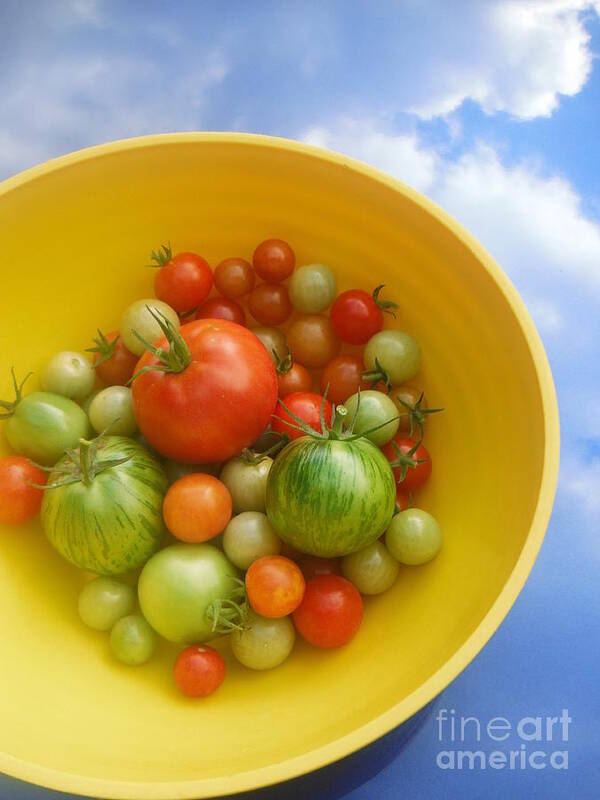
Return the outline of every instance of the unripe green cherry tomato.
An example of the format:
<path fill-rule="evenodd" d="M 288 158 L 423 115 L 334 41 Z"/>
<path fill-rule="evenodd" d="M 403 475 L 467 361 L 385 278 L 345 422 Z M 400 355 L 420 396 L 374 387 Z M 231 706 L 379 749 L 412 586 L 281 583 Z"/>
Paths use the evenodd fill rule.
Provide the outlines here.
<path fill-rule="evenodd" d="M 385 543 L 392 556 L 402 564 L 413 565 L 418 565 L 426 563 L 435 557 L 441 548 L 442 544 L 442 534 L 441 529 L 436 519 L 426 511 L 415 508 L 409 508 L 394 516 L 385 535 Z"/>
<path fill-rule="evenodd" d="M 93 427 L 99 434 L 106 431 L 112 435 L 134 436 L 137 431 L 137 425 L 133 411 L 130 388 L 121 386 L 111 386 L 101 391 L 93 398 L 89 408 L 89 417 Z"/>
<path fill-rule="evenodd" d="M 70 351 L 63 351 L 55 355 L 46 365 L 43 371 L 41 379 L 42 388 L 48 392 L 55 393 L 76 401 L 82 401 L 92 392 L 95 381 L 95 373 L 91 364 L 83 354 Z"/>
<path fill-rule="evenodd" d="M 112 629 L 110 637 L 111 650 L 117 659 L 130 666 L 138 666 L 148 661 L 154 653 L 157 643 L 157 638 L 155 632 L 141 614 L 131 614 L 120 619 Z"/>
<path fill-rule="evenodd" d="M 278 666 L 287 659 L 293 648 L 295 640 L 295 633 L 294 626 L 289 617 L 269 618 L 262 617 L 251 610 L 248 620 L 248 628 L 242 631 L 234 630 L 230 638 L 232 652 L 239 662 L 250 669 L 259 670 L 271 669 Z"/>
<path fill-rule="evenodd" d="M 160 313 L 169 320 L 176 329 L 180 327 L 179 318 L 175 310 L 161 300 L 151 298 L 137 301 L 130 305 L 126 310 L 121 321 L 120 334 L 123 343 L 128 350 L 136 355 L 141 356 L 146 350 L 145 345 L 139 340 L 134 331 L 151 344 L 163 336 L 160 326 L 149 310 Z"/>
<path fill-rule="evenodd" d="M 323 312 L 332 305 L 337 293 L 337 282 L 334 272 L 324 264 L 310 264 L 299 268 L 295 271 L 290 279 L 288 290 L 292 305 L 297 309 L 305 313 L 313 314 Z"/>
<path fill-rule="evenodd" d="M 136 594 L 134 588 L 119 580 L 108 577 L 98 577 L 85 585 L 80 593 L 78 603 L 79 616 L 85 625 L 99 631 L 108 631 L 122 618 L 134 612 L 136 601 Z"/>
<path fill-rule="evenodd" d="M 252 332 L 258 337 L 265 347 L 273 360 L 276 364 L 285 359 L 288 349 L 285 336 L 281 331 L 276 328 L 266 327 L 261 327 L 252 328 Z"/>
<path fill-rule="evenodd" d="M 379 364 L 386 373 L 392 384 L 399 384 L 411 379 L 419 372 L 421 365 L 421 352 L 418 342 L 409 334 L 403 331 L 393 330 L 383 330 L 371 337 L 365 348 L 363 356 L 366 368 L 370 371 L 376 371 Z"/>
<path fill-rule="evenodd" d="M 265 497 L 267 478 L 274 460 L 266 456 L 255 462 L 249 462 L 242 455 L 225 463 L 220 474 L 220 479 L 229 490 L 232 498 L 234 515 L 246 511 L 255 511 L 264 512 L 266 501 Z"/>
<path fill-rule="evenodd" d="M 398 411 L 393 401 L 384 393 L 373 390 L 365 390 L 360 393 L 360 404 L 358 392 L 351 396 L 344 404 L 348 412 L 346 419 L 348 425 L 353 420 L 358 406 L 358 411 L 354 428 L 355 433 L 362 433 L 384 423 L 389 420 L 389 424 L 368 434 L 367 438 L 380 448 L 393 438 L 397 431 L 399 423 L 398 416 Z"/>
<path fill-rule="evenodd" d="M 376 541 L 361 550 L 346 556 L 342 560 L 342 574 L 354 584 L 361 594 L 374 595 L 384 592 L 392 586 L 399 574 L 399 564 L 380 541 Z"/>
<path fill-rule="evenodd" d="M 270 524 L 265 514 L 257 511 L 247 511 L 239 514 L 230 520 L 223 534 L 223 548 L 227 556 L 234 565 L 243 570 L 247 570 L 254 561 L 263 556 L 280 554 L 282 543 Z"/>

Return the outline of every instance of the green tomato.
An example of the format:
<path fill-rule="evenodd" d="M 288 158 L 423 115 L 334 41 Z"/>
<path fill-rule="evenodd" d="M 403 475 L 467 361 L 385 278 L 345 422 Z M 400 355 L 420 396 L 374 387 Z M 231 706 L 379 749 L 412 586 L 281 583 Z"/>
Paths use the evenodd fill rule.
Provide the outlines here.
<path fill-rule="evenodd" d="M 223 547 L 226 554 L 235 566 L 246 571 L 254 561 L 263 556 L 279 554 L 281 550 L 281 541 L 271 526 L 265 514 L 253 511 L 247 511 L 233 517 L 228 524 L 223 533 Z"/>
<path fill-rule="evenodd" d="M 115 579 L 106 577 L 100 577 L 91 581 L 84 586 L 79 596 L 78 605 L 79 616 L 85 625 L 99 631 L 106 631 L 111 629 L 118 620 L 134 611 L 136 602 L 136 595 L 134 589 L 127 584 Z"/>
<path fill-rule="evenodd" d="M 360 391 L 360 404 L 358 392 L 351 396 L 344 404 L 347 409 L 348 413 L 345 419 L 346 427 L 352 422 L 358 406 L 358 411 L 353 432 L 360 433 L 373 429 L 389 420 L 389 424 L 366 435 L 369 440 L 379 447 L 388 443 L 396 435 L 399 425 L 399 412 L 394 402 L 383 392 L 372 390 Z"/>
<path fill-rule="evenodd" d="M 211 464 L 207 463 L 203 464 L 190 464 L 167 460 L 164 466 L 170 486 L 181 478 L 193 473 L 202 473 L 211 475 L 215 477 L 219 476 L 221 465 L 215 463 Z"/>
<path fill-rule="evenodd" d="M 82 401 L 92 392 L 95 382 L 95 373 L 91 364 L 85 356 L 79 353 L 70 351 L 65 351 L 57 354 L 47 363 L 42 373 L 41 381 L 42 387 L 46 391 L 60 395 L 76 401 Z"/>
<path fill-rule="evenodd" d="M 46 392 L 33 392 L 17 402 L 7 422 L 5 431 L 8 442 L 15 452 L 25 456 L 40 464 L 48 466 L 54 465 L 64 454 L 66 450 L 78 447 L 79 439 L 89 437 L 91 429 L 88 417 L 81 407 L 71 400 L 60 395 Z"/>
<path fill-rule="evenodd" d="M 406 332 L 394 330 L 383 330 L 371 337 L 365 348 L 363 356 L 367 370 L 374 371 L 378 369 L 378 363 L 387 374 L 392 384 L 399 384 L 412 378 L 419 372 L 421 365 L 421 352 L 418 342 Z"/>
<path fill-rule="evenodd" d="M 310 264 L 299 268 L 292 274 L 288 287 L 290 301 L 295 308 L 305 313 L 319 313 L 330 307 L 337 294 L 337 281 L 334 273 L 330 268 L 322 264 Z"/>
<path fill-rule="evenodd" d="M 94 391 L 89 395 L 82 401 L 81 400 L 80 405 L 89 418 L 89 409 L 94 398 L 99 394 L 101 390 L 99 389 Z"/>
<path fill-rule="evenodd" d="M 274 460 L 269 457 L 263 457 L 256 461 L 252 461 L 252 457 L 248 459 L 243 455 L 232 459 L 223 466 L 220 475 L 220 479 L 228 489 L 231 495 L 234 515 L 244 511 L 265 511 L 265 495 L 268 476 Z"/>
<path fill-rule="evenodd" d="M 200 643 L 214 638 L 213 621 L 211 614 L 215 601 L 232 599 L 239 588 L 236 569 L 221 551 L 208 544 L 180 544 L 167 547 L 153 556 L 144 566 L 138 582 L 138 596 L 142 613 L 156 631 L 169 641 L 180 643 Z"/>
<path fill-rule="evenodd" d="M 288 352 L 287 342 L 284 334 L 276 328 L 266 327 L 261 326 L 252 329 L 252 333 L 256 335 L 263 344 L 276 365 L 284 360 Z"/>
<path fill-rule="evenodd" d="M 110 636 L 110 646 L 115 657 L 120 661 L 131 666 L 137 666 L 147 662 L 151 658 L 155 651 L 157 643 L 157 638 L 155 633 L 144 617 L 138 614 L 131 614 L 120 619 L 113 627 Z"/>
<path fill-rule="evenodd" d="M 278 666 L 287 659 L 293 648 L 295 640 L 295 629 L 289 617 L 271 618 L 262 617 L 251 611 L 248 618 L 248 628 L 244 630 L 234 630 L 230 638 L 231 649 L 238 661 L 248 668 L 256 670 L 267 670 Z"/>
<path fill-rule="evenodd" d="M 175 328 L 179 329 L 180 324 L 178 315 L 169 305 L 157 299 L 152 298 L 137 301 L 130 305 L 126 310 L 121 321 L 120 332 L 121 339 L 126 348 L 136 355 L 141 356 L 147 349 L 137 337 L 134 331 L 147 341 L 152 344 L 162 337 L 163 333 L 158 323 L 151 313 L 149 309 L 155 312 L 159 312 L 170 321 Z"/>
<path fill-rule="evenodd" d="M 130 389 L 122 386 L 111 386 L 100 391 L 90 404 L 89 417 L 92 425 L 98 434 L 106 432 L 112 435 L 119 435 L 133 437 L 137 431 L 137 424 L 134 416 Z"/>
<path fill-rule="evenodd" d="M 415 508 L 409 508 L 397 514 L 392 520 L 386 532 L 385 539 L 386 546 L 393 557 L 403 564 L 410 565 L 418 565 L 426 563 L 435 557 L 441 548 L 442 542 L 442 534 L 440 526 L 434 517 L 426 511 Z"/>
<path fill-rule="evenodd" d="M 361 550 L 344 557 L 341 564 L 343 575 L 354 584 L 360 593 L 370 595 L 382 593 L 391 587 L 397 578 L 399 571 L 399 564 L 380 541 L 376 541 Z"/>

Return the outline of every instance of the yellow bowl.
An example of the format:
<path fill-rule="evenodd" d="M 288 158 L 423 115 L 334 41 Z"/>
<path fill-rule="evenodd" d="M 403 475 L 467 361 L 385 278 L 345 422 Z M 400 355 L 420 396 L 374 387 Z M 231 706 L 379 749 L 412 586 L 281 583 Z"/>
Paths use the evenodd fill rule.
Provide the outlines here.
<path fill-rule="evenodd" d="M 87 631 L 77 620 L 76 599 L 83 577 L 54 554 L 35 523 L 27 529 L 0 529 L 0 599 L 3 651 L 0 661 L 0 770 L 22 779 L 63 790 L 108 798 L 196 798 L 236 792 L 287 779 L 339 759 L 400 724 L 441 691 L 481 649 L 509 610 L 532 567 L 549 519 L 557 474 L 559 439 L 557 409 L 551 374 L 540 340 L 519 296 L 499 267 L 471 236 L 439 208 L 409 188 L 355 161 L 295 142 L 238 134 L 176 134 L 129 140 L 78 152 L 18 175 L 0 186 L 3 278 L 0 383 L 8 391 L 8 368 L 37 371 L 54 351 L 88 347 L 95 328 L 114 329 L 126 304 L 152 292 L 153 271 L 145 268 L 150 248 L 170 239 L 177 250 L 197 250 L 213 264 L 228 255 L 250 256 L 257 241 L 276 235 L 293 243 L 299 264 L 321 260 L 335 269 L 342 289 L 386 283 L 386 295 L 400 302 L 398 325 L 417 336 L 424 354 L 422 378 L 431 401 L 446 411 L 430 421 L 426 439 L 434 459 L 434 475 L 418 502 L 440 519 L 446 537 L 443 551 L 429 566 L 403 569 L 393 591 L 367 602 L 363 628 L 350 645 L 335 652 L 319 652 L 300 642 L 287 664 L 267 674 L 249 672 L 227 656 L 228 678 L 217 694 L 199 703 L 182 699 L 171 682 L 174 649 L 165 644 L 153 662 L 137 670 L 118 665 L 108 656 L 106 636 Z"/>

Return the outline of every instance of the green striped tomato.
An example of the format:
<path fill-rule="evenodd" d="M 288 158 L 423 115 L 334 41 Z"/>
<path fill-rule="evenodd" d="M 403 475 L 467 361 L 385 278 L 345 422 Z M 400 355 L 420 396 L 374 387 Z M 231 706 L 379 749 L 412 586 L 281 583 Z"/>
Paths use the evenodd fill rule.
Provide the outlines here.
<path fill-rule="evenodd" d="M 284 448 L 272 466 L 267 483 L 266 506 L 268 519 L 283 540 L 301 552 L 324 557 L 342 556 L 359 550 L 377 539 L 389 525 L 395 508 L 395 486 L 393 474 L 381 451 L 366 438 L 361 437 L 354 440 L 335 439 L 321 440 L 306 436 L 293 441 Z"/>
<path fill-rule="evenodd" d="M 50 542 L 61 555 L 76 566 L 99 575 L 117 575 L 143 565 L 157 548 L 163 534 L 162 503 L 167 487 L 166 475 L 158 462 L 142 445 L 131 439 L 119 436 L 106 436 L 99 443 L 96 462 L 128 458 L 125 462 L 98 472 L 87 484 L 82 480 L 52 489 L 47 489 L 42 502 L 41 517 L 42 526 Z M 64 479 L 59 470 L 70 464 L 68 454 L 56 466 L 48 481 L 49 485 Z"/>

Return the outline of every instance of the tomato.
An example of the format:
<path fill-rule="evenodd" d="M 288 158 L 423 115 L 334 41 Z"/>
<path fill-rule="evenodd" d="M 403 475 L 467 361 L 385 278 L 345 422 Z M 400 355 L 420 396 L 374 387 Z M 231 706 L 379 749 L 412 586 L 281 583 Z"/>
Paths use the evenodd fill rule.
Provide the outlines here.
<path fill-rule="evenodd" d="M 301 267 L 295 271 L 290 280 L 289 287 L 289 294 L 292 305 L 301 312 L 313 314 L 325 311 L 333 302 L 337 293 L 337 281 L 334 273 L 330 268 L 322 264 L 312 264 Z"/>
<path fill-rule="evenodd" d="M 195 645 L 185 648 L 178 656 L 174 665 L 174 679 L 181 692 L 190 697 L 206 697 L 218 689 L 225 679 L 226 671 L 225 661 L 219 652 L 207 645 Z"/>
<path fill-rule="evenodd" d="M 307 581 L 314 577 L 322 575 L 341 574 L 341 569 L 340 560 L 336 558 L 326 558 L 315 556 L 305 555 L 300 559 L 299 564 L 304 576 Z"/>
<path fill-rule="evenodd" d="M 248 299 L 248 307 L 250 312 L 259 323 L 269 326 L 276 326 L 281 324 L 289 318 L 292 312 L 292 308 L 286 287 L 276 283 L 263 283 L 254 288 Z"/>
<path fill-rule="evenodd" d="M 271 669 L 280 665 L 290 654 L 293 648 L 295 640 L 295 629 L 289 617 L 265 618 L 250 610 L 248 617 L 247 627 L 241 630 L 234 630 L 230 638 L 232 652 L 239 662 L 250 669 L 259 670 Z"/>
<path fill-rule="evenodd" d="M 380 448 L 393 438 L 398 429 L 398 411 L 393 401 L 385 394 L 372 390 L 366 390 L 360 393 L 360 400 L 358 394 L 352 395 L 345 403 L 348 413 L 346 419 L 348 424 L 354 423 L 353 430 L 357 433 L 361 433 Z"/>
<path fill-rule="evenodd" d="M 322 648 L 338 647 L 350 641 L 359 629 L 363 615 L 363 602 L 357 589 L 346 579 L 337 575 L 324 575 L 313 578 L 307 582 L 303 601 L 293 614 L 293 619 L 297 630 L 310 644 Z"/>
<path fill-rule="evenodd" d="M 97 394 L 90 403 L 88 414 L 91 424 L 97 433 L 108 432 L 113 435 L 134 436 L 137 430 L 137 426 L 133 411 L 131 395 L 131 390 L 123 386 L 110 386 Z"/>
<path fill-rule="evenodd" d="M 138 360 L 138 356 L 128 350 L 123 343 L 118 331 L 112 331 L 105 335 L 98 329 L 98 337 L 94 339 L 95 347 L 86 350 L 94 354 L 93 366 L 99 379 L 108 386 L 117 385 L 126 385 L 131 378 Z"/>
<path fill-rule="evenodd" d="M 138 666 L 148 661 L 154 653 L 157 645 L 157 638 L 154 631 L 142 615 L 138 614 L 130 614 L 117 621 L 111 631 L 110 638 L 110 645 L 114 656 L 120 661 L 130 666 Z"/>
<path fill-rule="evenodd" d="M 393 466 L 395 478 L 398 484 L 398 488 L 404 492 L 411 492 L 419 488 L 429 479 L 432 469 L 431 457 L 424 445 L 410 438 L 397 434 L 383 449 L 383 453 Z"/>
<path fill-rule="evenodd" d="M 83 623 L 93 629 L 100 631 L 110 630 L 118 620 L 130 614 L 134 611 L 136 603 L 136 594 L 134 589 L 124 582 L 108 577 L 99 577 L 88 582 L 81 590 L 78 601 L 78 612 Z"/>
<path fill-rule="evenodd" d="M 206 301 L 198 310 L 195 317 L 197 319 L 221 319 L 236 323 L 242 326 L 246 326 L 246 316 L 243 307 L 234 300 L 224 297 L 213 297 Z"/>
<path fill-rule="evenodd" d="M 399 565 L 381 541 L 376 541 L 361 550 L 346 556 L 342 559 L 342 570 L 344 577 L 351 581 L 361 594 L 372 595 L 379 594 L 389 589 L 396 580 L 399 572 Z"/>
<path fill-rule="evenodd" d="M 286 396 L 284 402 L 286 409 L 280 403 L 276 409 L 272 424 L 273 430 L 282 433 L 286 433 L 293 440 L 302 437 L 305 433 L 290 426 L 298 424 L 287 411 L 299 418 L 314 430 L 320 432 L 322 428 L 321 423 L 321 409 L 323 408 L 324 419 L 327 425 L 331 425 L 332 411 L 331 403 L 320 395 L 310 392 L 297 392 Z"/>
<path fill-rule="evenodd" d="M 233 510 L 235 514 L 246 511 L 254 511 L 265 512 L 265 499 L 266 485 L 269 471 L 273 463 L 273 459 L 266 455 L 258 455 L 251 451 L 244 451 L 242 455 L 228 461 L 223 467 L 220 474 L 220 479 L 228 489 L 232 498 Z"/>
<path fill-rule="evenodd" d="M 120 332 L 121 339 L 125 347 L 131 352 L 138 356 L 142 356 L 147 348 L 147 343 L 154 344 L 162 335 L 162 330 L 159 322 L 157 312 L 168 320 L 174 328 L 178 329 L 180 324 L 178 315 L 170 306 L 160 300 L 150 299 L 142 299 L 131 304 L 126 310 L 121 321 Z"/>
<path fill-rule="evenodd" d="M 287 371 L 278 374 L 278 382 L 279 396 L 284 398 L 293 393 L 304 392 L 310 392 L 312 388 L 312 379 L 309 372 L 301 364 L 293 363 Z"/>
<path fill-rule="evenodd" d="M 381 378 L 389 386 L 407 381 L 414 377 L 419 371 L 421 366 L 421 354 L 418 342 L 406 332 L 395 330 L 384 330 L 371 337 L 366 345 L 363 356 L 370 378 Z"/>
<path fill-rule="evenodd" d="M 338 336 L 345 342 L 356 345 L 364 344 L 383 327 L 383 312 L 393 314 L 393 309 L 397 308 L 397 304 L 390 301 L 383 301 L 378 298 L 383 285 L 377 287 L 371 295 L 362 290 L 351 290 L 343 292 L 335 301 L 331 309 L 331 319 Z"/>
<path fill-rule="evenodd" d="M 41 380 L 42 387 L 45 391 L 63 396 L 76 401 L 82 401 L 92 392 L 95 381 L 95 374 L 92 366 L 85 356 L 79 353 L 70 351 L 65 351 L 57 354 L 47 363 L 42 373 Z"/>
<path fill-rule="evenodd" d="M 267 350 L 273 361 L 277 364 L 283 359 L 285 359 L 289 349 L 287 345 L 285 336 L 282 331 L 275 328 L 261 326 L 252 329 L 252 331 L 263 344 Z"/>
<path fill-rule="evenodd" d="M 247 570 L 254 561 L 265 555 L 276 555 L 280 553 L 282 543 L 274 531 L 264 513 L 252 511 L 247 511 L 239 514 L 231 519 L 223 534 L 223 549 L 230 560 L 234 565 L 243 570 Z"/>
<path fill-rule="evenodd" d="M 401 563 L 408 565 L 419 565 L 425 563 L 435 557 L 441 548 L 442 544 L 442 531 L 436 519 L 428 512 L 415 508 L 410 508 L 396 515 L 390 524 L 385 536 L 385 543 L 391 555 Z"/>
<path fill-rule="evenodd" d="M 343 404 L 352 395 L 363 389 L 368 388 L 368 383 L 362 379 L 362 373 L 365 368 L 361 358 L 353 355 L 341 355 L 332 359 L 324 368 L 321 376 L 320 385 L 323 394 L 328 387 L 327 397 L 334 405 Z"/>
<path fill-rule="evenodd" d="M 396 495 L 396 507 L 397 511 L 403 511 L 411 507 L 412 503 L 412 493 L 404 491 L 398 487 Z"/>
<path fill-rule="evenodd" d="M 184 312 L 200 305 L 208 296 L 213 286 L 213 277 L 209 264 L 200 256 L 191 252 L 182 252 L 173 256 L 170 244 L 161 246 L 156 252 L 152 250 L 151 259 L 160 269 L 155 278 L 154 285 L 156 296 L 178 312 Z"/>
<path fill-rule="evenodd" d="M 332 327 L 330 318 L 320 315 L 309 315 L 300 317 L 292 323 L 287 334 L 287 340 L 293 359 L 310 368 L 321 368 L 336 355 L 340 347 L 340 342 Z"/>
<path fill-rule="evenodd" d="M 184 325 L 179 335 L 172 327 L 164 326 L 173 345 L 166 353 L 167 337 L 158 342 L 159 350 L 147 353 L 140 359 L 138 372 L 147 366 L 153 368 L 137 377 L 132 386 L 134 412 L 141 433 L 158 452 L 172 460 L 196 463 L 209 463 L 225 461 L 251 445 L 267 427 L 277 401 L 277 378 L 274 363 L 257 337 L 246 328 L 225 320 L 205 319 Z"/>
<path fill-rule="evenodd" d="M 236 299 L 244 296 L 250 293 L 254 287 L 255 281 L 255 273 L 250 263 L 242 258 L 236 257 L 232 257 L 221 261 L 214 270 L 214 280 L 215 286 L 221 295 L 231 299 Z"/>
<path fill-rule="evenodd" d="M 253 562 L 248 569 L 245 580 L 246 590 L 249 603 L 254 611 L 264 617 L 281 617 L 292 613 L 302 601 L 305 588 L 305 580 L 299 567 L 291 560 L 281 555 L 267 555 L 261 557 Z"/>
<path fill-rule="evenodd" d="M 184 542 L 197 543 L 210 539 L 223 531 L 231 518 L 232 508 L 232 498 L 227 488 L 219 479 L 204 473 L 194 473 L 181 478 L 171 485 L 166 494 L 163 505 L 163 516 L 168 529 L 177 538 Z"/>
<path fill-rule="evenodd" d="M 46 473 L 31 463 L 28 459 L 21 456 L 9 456 L 0 460 L 0 524 L 19 524 L 29 520 L 39 513 L 41 507 L 44 491 L 34 487 L 28 484 L 33 483 L 40 485 L 46 485 Z"/>
<path fill-rule="evenodd" d="M 282 240 L 276 239 L 268 239 L 259 244 L 255 250 L 253 256 L 253 265 L 257 275 L 265 281 L 274 282 L 284 281 L 293 272 L 295 264 L 295 256 L 294 252 L 288 243 Z"/>

